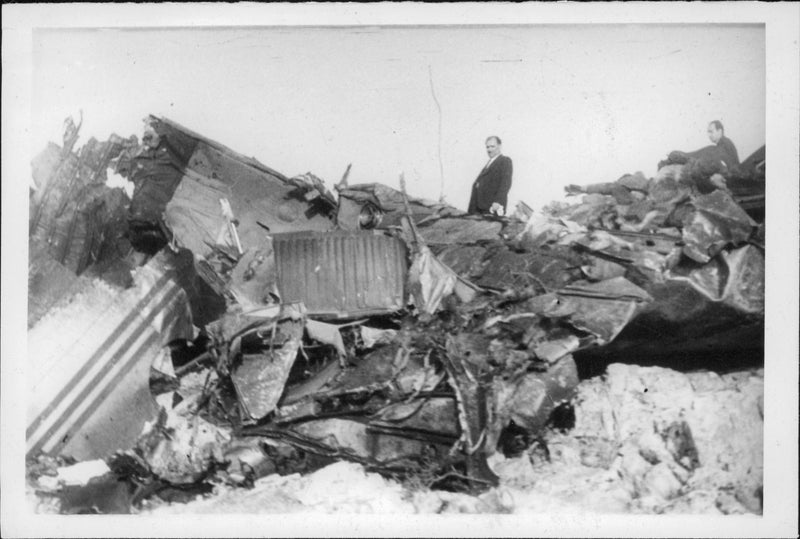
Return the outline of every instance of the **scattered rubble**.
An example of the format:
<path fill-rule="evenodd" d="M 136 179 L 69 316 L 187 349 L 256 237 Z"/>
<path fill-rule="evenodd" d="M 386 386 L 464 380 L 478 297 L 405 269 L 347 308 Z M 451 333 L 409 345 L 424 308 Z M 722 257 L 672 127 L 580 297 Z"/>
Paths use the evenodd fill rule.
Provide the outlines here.
<path fill-rule="evenodd" d="M 567 461 L 584 468 L 586 481 L 600 481 L 613 500 L 596 510 L 760 512 L 761 453 L 748 446 L 714 447 L 716 436 L 738 438 L 709 419 L 740 405 L 731 393 L 746 392 L 749 441 L 764 419 L 752 414 L 763 394 L 757 373 L 744 380 L 612 364 L 605 380 L 580 381 L 581 365 L 627 357 L 682 356 L 763 344 L 764 292 L 763 157 L 754 156 L 734 170 L 711 168 L 690 156 L 679 163 L 671 156 L 654 178 L 628 173 L 615 182 L 566 187 L 583 201 L 538 212 L 522 205 L 515 217 L 473 216 L 446 205 L 414 198 L 382 184 L 348 185 L 345 177 L 332 194 L 312 172 L 290 178 L 165 119 L 150 116 L 142 139 L 117 137 L 72 151 L 80 126 L 69 123 L 63 150 L 53 144 L 34 160 L 29 301 L 30 395 L 27 436 L 30 479 L 39 491 L 57 494 L 62 512 L 126 512 L 215 491 L 219 501 L 199 502 L 217 511 L 237 488 L 250 487 L 253 501 L 265 489 L 282 498 L 278 509 L 448 511 L 460 506 L 473 511 L 515 512 L 545 489 L 539 480 Z M 111 471 L 75 490 L 46 471 L 52 456 L 74 460 L 104 459 Z M 343 476 L 355 476 L 384 493 L 380 499 L 343 501 L 334 507 L 329 496 Z M 133 197 L 104 185 L 108 169 L 134 183 Z M 413 496 L 372 472 L 420 487 Z M 294 487 L 314 477 L 331 487 Z M 602 481 L 589 472 L 604 469 Z"/>

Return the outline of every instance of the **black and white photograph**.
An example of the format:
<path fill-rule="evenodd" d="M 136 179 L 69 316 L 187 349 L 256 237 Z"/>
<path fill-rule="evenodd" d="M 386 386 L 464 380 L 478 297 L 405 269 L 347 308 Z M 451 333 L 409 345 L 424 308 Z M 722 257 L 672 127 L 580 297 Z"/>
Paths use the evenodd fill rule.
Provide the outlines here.
<path fill-rule="evenodd" d="M 798 201 L 800 130 L 800 8 L 789 2 L 388 3 L 3 5 L 2 529 L 10 537 L 181 536 L 506 536 L 795 537 L 798 532 Z"/>

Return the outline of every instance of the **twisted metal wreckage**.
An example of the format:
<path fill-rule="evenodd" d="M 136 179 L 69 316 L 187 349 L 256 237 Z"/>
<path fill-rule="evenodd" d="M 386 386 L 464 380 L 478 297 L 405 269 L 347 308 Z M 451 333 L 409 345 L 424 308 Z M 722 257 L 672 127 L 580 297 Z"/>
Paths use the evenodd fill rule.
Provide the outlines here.
<path fill-rule="evenodd" d="M 73 150 L 79 129 L 69 120 L 63 148 L 52 144 L 33 161 L 34 185 L 30 200 L 29 332 L 27 453 L 30 467 L 47 455 L 107 459 L 116 475 L 138 486 L 137 498 L 179 486 L 221 480 L 243 485 L 267 473 L 299 470 L 332 459 L 350 459 L 387 474 L 428 473 L 434 486 L 477 491 L 498 483 L 485 458 L 498 450 L 511 453 L 530 447 L 544 427 L 563 414 L 578 382 L 578 365 L 605 357 L 680 356 L 762 346 L 764 311 L 764 149 L 732 171 L 684 154 L 678 163 L 665 161 L 654 178 L 629 173 L 610 183 L 567 187 L 583 201 L 535 214 L 522 203 L 511 218 L 469 215 L 446 205 L 415 199 L 382 184 L 348 185 L 346 173 L 333 195 L 313 173 L 289 178 L 169 120 L 150 116 L 142 143 L 114 135 Z M 106 184 L 108 170 L 134 184 L 133 197 Z"/>

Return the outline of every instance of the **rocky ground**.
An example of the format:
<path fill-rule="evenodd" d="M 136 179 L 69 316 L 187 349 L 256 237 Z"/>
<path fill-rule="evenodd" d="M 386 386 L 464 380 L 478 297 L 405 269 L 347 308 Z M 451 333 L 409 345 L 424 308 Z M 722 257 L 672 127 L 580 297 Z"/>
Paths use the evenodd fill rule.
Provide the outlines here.
<path fill-rule="evenodd" d="M 501 480 L 500 486 L 478 496 L 431 490 L 413 479 L 400 482 L 387 479 L 352 462 L 338 462 L 306 475 L 270 475 L 257 480 L 251 489 L 217 486 L 213 492 L 186 503 L 166 503 L 153 497 L 137 511 L 144 515 L 231 513 L 263 514 L 280 513 L 399 513 L 403 514 L 472 513 L 556 514 L 561 513 L 632 514 L 761 514 L 762 497 L 763 451 L 763 369 L 740 370 L 722 375 L 707 371 L 683 373 L 660 367 L 611 364 L 604 375 L 582 381 L 574 405 L 574 428 L 548 431 L 543 444 L 537 443 L 519 457 L 507 458 L 498 453 L 488 461 Z M 29 497 L 38 512 L 58 511 L 52 498 L 37 498 L 30 489 Z"/>

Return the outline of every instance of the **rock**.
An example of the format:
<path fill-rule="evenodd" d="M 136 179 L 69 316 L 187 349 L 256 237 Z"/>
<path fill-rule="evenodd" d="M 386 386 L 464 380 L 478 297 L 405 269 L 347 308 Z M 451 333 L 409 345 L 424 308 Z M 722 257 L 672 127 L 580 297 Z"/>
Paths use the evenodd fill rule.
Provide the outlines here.
<path fill-rule="evenodd" d="M 645 492 L 656 495 L 665 500 L 670 500 L 679 494 L 682 484 L 680 480 L 673 473 L 667 463 L 662 462 L 650 468 L 643 479 L 643 485 Z"/>
<path fill-rule="evenodd" d="M 401 485 L 387 480 L 375 473 L 367 473 L 362 466 L 351 462 L 340 461 L 323 468 L 304 478 L 304 487 L 295 494 L 296 499 L 317 511 L 351 513 L 369 513 L 410 512 L 411 508 L 410 504 L 404 497 Z"/>
<path fill-rule="evenodd" d="M 644 487 L 644 479 L 651 467 L 650 463 L 640 454 L 639 448 L 634 445 L 629 443 L 620 450 L 621 460 L 619 469 L 626 488 L 630 494 L 634 497 L 640 496 L 647 491 Z"/>
<path fill-rule="evenodd" d="M 506 485 L 518 487 L 531 486 L 536 480 L 536 472 L 529 456 L 526 453 L 519 457 L 507 459 L 498 454 L 494 454 L 491 459 L 487 461 L 490 466 L 500 479 L 501 485 Z"/>
<path fill-rule="evenodd" d="M 617 445 L 614 441 L 602 438 L 594 438 L 590 439 L 580 439 L 580 460 L 582 465 L 597 468 L 608 469 L 617 455 Z"/>
<path fill-rule="evenodd" d="M 576 422 L 572 435 L 581 439 L 581 462 L 585 465 L 594 465 L 603 461 L 595 447 L 618 445 L 620 457 L 609 468 L 618 470 L 627 491 L 642 498 L 640 506 L 649 510 L 666 510 L 664 503 L 687 492 L 698 491 L 713 493 L 728 492 L 716 503 L 716 495 L 697 496 L 678 504 L 670 502 L 674 511 L 699 512 L 715 507 L 714 511 L 760 513 L 763 484 L 763 370 L 722 375 L 706 372 L 684 374 L 664 368 L 617 364 L 608 366 L 605 376 L 581 382 L 574 403 Z"/>
<path fill-rule="evenodd" d="M 570 466 L 577 466 L 581 464 L 581 455 L 579 449 L 571 445 L 560 443 L 562 444 L 551 444 L 550 449 L 551 461 Z"/>
<path fill-rule="evenodd" d="M 197 416 L 184 417 L 172 410 L 168 416 L 166 424 L 162 428 L 170 434 L 156 438 L 155 444 L 144 451 L 146 460 L 155 475 L 173 484 L 194 483 L 208 474 L 215 464 L 224 461 L 223 453 L 230 441 L 230 435 L 224 430 Z M 147 443 L 140 440 L 140 446 Z"/>
<path fill-rule="evenodd" d="M 693 470 L 700 465 L 698 454 L 689 425 L 684 420 L 671 423 L 662 434 L 665 446 L 674 460 L 679 463 L 688 470 Z"/>

